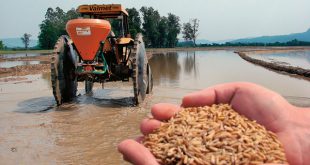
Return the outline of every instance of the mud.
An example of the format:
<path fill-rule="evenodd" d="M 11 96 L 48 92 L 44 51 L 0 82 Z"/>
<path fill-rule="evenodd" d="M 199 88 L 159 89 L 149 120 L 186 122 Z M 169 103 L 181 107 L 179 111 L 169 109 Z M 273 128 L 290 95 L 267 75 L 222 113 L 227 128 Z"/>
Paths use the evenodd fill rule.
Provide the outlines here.
<path fill-rule="evenodd" d="M 43 54 L 30 54 L 26 56 L 24 55 L 26 54 L 20 54 L 14 55 L 16 54 L 11 54 L 9 55 L 1 55 L 0 57 L 0 77 L 15 76 L 20 76 L 37 74 L 46 73 L 50 72 L 50 61 L 51 55 L 47 54 L 41 55 Z M 6 63 L 4 62 L 9 62 L 13 63 L 13 66 L 14 67 L 5 67 L 1 65 L 1 63 Z M 32 64 L 30 63 L 34 61 L 40 63 L 38 64 Z M 23 62 L 23 65 L 19 65 L 19 62 Z M 14 66 L 15 63 L 16 66 Z"/>
<path fill-rule="evenodd" d="M 258 52 L 257 51 L 253 51 L 252 53 L 251 51 L 247 53 L 243 52 L 237 52 L 241 58 L 254 64 L 262 66 L 276 71 L 285 72 L 289 74 L 293 74 L 298 75 L 307 80 L 310 80 L 310 69 L 305 69 L 300 67 L 290 66 L 286 64 L 288 63 L 272 62 L 267 62 L 263 60 L 252 58 L 250 54 L 254 54 Z M 267 50 L 269 51 L 258 51 L 261 53 L 267 53 L 272 51 Z M 277 52 L 283 52 L 287 50 L 285 50 L 277 50 Z"/>
<path fill-rule="evenodd" d="M 249 81 L 262 85 L 279 93 L 292 103 L 299 106 L 310 107 L 310 85 L 308 81 L 279 74 L 247 62 L 242 59 L 231 50 L 203 50 L 199 51 L 156 52 L 150 60 L 154 81 L 153 93 L 147 96 L 146 100 L 138 106 L 133 106 L 132 98 L 133 94 L 131 82 L 112 82 L 104 84 L 104 90 L 100 84 L 96 84 L 93 95 L 85 95 L 83 83 L 79 83 L 78 97 L 73 102 L 57 107 L 54 100 L 51 89 L 50 76 L 49 72 L 31 75 L 15 76 L 0 78 L 0 156 L 1 164 L 114 164 L 127 164 L 122 160 L 122 156 L 117 151 L 116 146 L 122 139 L 134 138 L 140 135 L 139 128 L 140 121 L 146 116 L 150 114 L 150 109 L 153 104 L 164 102 L 180 104 L 182 98 L 185 94 L 202 89 L 216 84 L 235 81 Z"/>

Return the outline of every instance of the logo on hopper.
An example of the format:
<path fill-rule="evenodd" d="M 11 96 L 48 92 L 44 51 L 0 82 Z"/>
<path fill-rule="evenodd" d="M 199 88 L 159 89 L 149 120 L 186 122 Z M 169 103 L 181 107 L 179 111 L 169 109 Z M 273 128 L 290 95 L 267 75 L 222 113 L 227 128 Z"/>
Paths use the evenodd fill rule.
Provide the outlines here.
<path fill-rule="evenodd" d="M 78 36 L 86 36 L 91 35 L 91 32 L 90 27 L 76 27 L 76 32 Z"/>
<path fill-rule="evenodd" d="M 112 6 L 111 5 L 107 6 L 109 5 L 105 6 L 90 6 L 90 11 L 99 12 L 99 11 L 103 11 L 112 10 Z"/>

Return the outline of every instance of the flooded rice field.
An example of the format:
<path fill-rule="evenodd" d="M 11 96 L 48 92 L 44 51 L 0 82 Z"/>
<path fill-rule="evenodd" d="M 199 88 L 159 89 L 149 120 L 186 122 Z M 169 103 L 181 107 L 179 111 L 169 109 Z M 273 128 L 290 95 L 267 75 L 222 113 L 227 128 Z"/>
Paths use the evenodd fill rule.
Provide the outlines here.
<path fill-rule="evenodd" d="M 192 51 L 188 52 L 182 51 L 172 53 L 154 54 L 150 61 L 154 80 L 154 86 L 153 93 L 146 98 L 145 102 L 136 107 L 133 105 L 132 98 L 133 94 L 131 82 L 106 83 L 103 90 L 101 85 L 97 85 L 92 95 L 85 95 L 82 82 L 79 86 L 79 97 L 72 103 L 56 107 L 52 93 L 49 73 L 38 75 L 27 75 L 16 81 L 0 81 L 0 156 L 1 164 L 126 164 L 116 149 L 117 144 L 122 140 L 128 138 L 134 138 L 139 135 L 139 122 L 150 113 L 150 108 L 154 103 L 166 102 L 180 104 L 183 95 L 198 90 L 220 83 L 236 81 L 247 81 L 256 83 L 278 92 L 294 104 L 305 106 L 310 106 L 310 82 L 306 80 L 297 78 L 271 71 L 262 67 L 254 65 L 243 60 L 232 51 L 219 50 L 215 51 Z"/>
<path fill-rule="evenodd" d="M 17 66 L 26 65 L 41 64 L 47 64 L 50 62 L 44 61 L 0 61 L 0 68 L 9 68 Z"/>
<path fill-rule="evenodd" d="M 168 55 L 154 55 L 151 61 L 153 70 L 160 70 L 160 72 L 153 73 L 155 83 L 161 86 L 172 87 L 189 90 L 195 90 L 202 89 L 209 86 L 221 83 L 236 81 L 247 81 L 259 84 L 276 91 L 284 96 L 303 97 L 310 97 L 309 90 L 310 92 L 310 85 L 309 81 L 294 78 L 271 71 L 259 66 L 250 63 L 243 60 L 236 54 L 230 51 L 198 51 L 194 52 L 183 52 L 171 53 Z"/>
<path fill-rule="evenodd" d="M 277 63 L 282 65 L 286 65 L 304 68 L 305 69 L 310 69 L 310 51 L 288 51 L 290 52 L 272 53 L 256 54 L 251 56 L 251 57 L 269 62 Z"/>
<path fill-rule="evenodd" d="M 47 53 L 16 53 L 12 54 L 1 54 L 0 58 L 1 57 L 2 58 L 9 59 L 18 58 L 31 57 L 35 57 L 45 55 L 47 55 Z"/>

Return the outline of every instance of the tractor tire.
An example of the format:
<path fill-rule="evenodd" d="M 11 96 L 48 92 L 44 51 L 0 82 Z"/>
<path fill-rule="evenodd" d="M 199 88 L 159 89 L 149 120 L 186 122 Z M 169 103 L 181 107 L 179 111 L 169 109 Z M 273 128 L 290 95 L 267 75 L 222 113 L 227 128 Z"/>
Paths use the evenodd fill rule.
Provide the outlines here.
<path fill-rule="evenodd" d="M 54 49 L 52 56 L 51 63 L 51 79 L 53 91 L 53 94 L 56 101 L 57 105 L 61 105 L 63 103 L 72 101 L 76 96 L 77 88 L 77 81 L 75 73 L 75 61 L 71 58 L 75 56 L 76 55 L 72 55 L 70 50 L 70 46 L 71 42 L 68 36 L 61 36 L 56 43 Z"/>
<path fill-rule="evenodd" d="M 153 78 L 150 65 L 148 63 L 147 68 L 147 74 L 148 82 L 147 87 L 146 94 L 150 94 L 152 92 L 153 88 Z"/>
<path fill-rule="evenodd" d="M 89 80 L 85 80 L 85 93 L 88 94 L 92 94 L 93 84 L 93 82 Z"/>
<path fill-rule="evenodd" d="M 132 68 L 132 78 L 133 82 L 134 98 L 134 103 L 137 105 L 142 102 L 145 98 L 147 91 L 148 78 L 147 73 L 148 60 L 146 55 L 145 46 L 143 41 L 142 34 L 138 33 L 135 39 L 133 51 L 131 56 Z"/>

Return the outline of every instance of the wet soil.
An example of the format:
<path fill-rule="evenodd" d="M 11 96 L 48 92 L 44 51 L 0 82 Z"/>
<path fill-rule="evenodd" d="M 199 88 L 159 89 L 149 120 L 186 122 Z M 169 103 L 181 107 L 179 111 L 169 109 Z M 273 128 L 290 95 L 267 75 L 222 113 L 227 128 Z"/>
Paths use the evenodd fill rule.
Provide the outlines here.
<path fill-rule="evenodd" d="M 3 62 L 12 62 L 14 66 L 14 62 L 17 62 L 16 66 L 10 67 L 4 67 L 0 65 L 0 77 L 15 76 L 20 76 L 37 74 L 46 73 L 50 72 L 50 63 L 51 55 L 47 54 L 43 55 L 39 54 L 30 54 L 26 56 L 18 55 L 20 56 L 8 55 L 9 56 L 1 55 L 0 58 L 0 63 Z M 39 64 L 34 64 L 26 63 L 32 61 L 38 61 Z M 18 65 L 17 66 L 18 62 L 24 62 L 25 65 Z"/>
<path fill-rule="evenodd" d="M 280 62 L 276 61 L 276 62 L 273 61 L 271 62 L 260 59 L 256 59 L 256 58 L 251 56 L 251 55 L 256 54 L 264 54 L 273 53 L 277 53 L 296 52 L 301 50 L 299 49 L 292 49 L 284 50 L 278 49 L 280 50 L 276 50 L 272 51 L 271 50 L 247 51 L 241 51 L 235 52 L 240 55 L 239 56 L 245 60 L 257 65 L 273 70 L 279 72 L 283 72 L 286 74 L 297 77 L 305 79 L 310 81 L 310 69 L 307 69 L 296 66 L 292 66 L 288 64 L 290 63 L 284 62 Z M 310 49 L 304 49 L 304 51 L 310 51 Z"/>
<path fill-rule="evenodd" d="M 153 104 L 164 102 L 180 104 L 182 98 L 185 94 L 202 89 L 216 84 L 235 81 L 249 81 L 262 85 L 279 93 L 292 103 L 299 106 L 310 107 L 310 85 L 309 81 L 283 75 L 249 63 L 234 53 L 237 49 L 224 50 L 168 51 L 155 51 L 150 61 L 154 80 L 154 88 L 152 94 L 148 95 L 145 101 L 138 106 L 134 106 L 132 100 L 133 95 L 132 82 L 111 82 L 104 84 L 104 90 L 100 84 L 96 84 L 93 95 L 86 95 L 84 91 L 84 84 L 79 82 L 79 95 L 73 102 L 57 107 L 52 94 L 49 71 L 33 74 L 36 70 L 42 71 L 41 65 L 33 68 L 24 76 L 12 76 L 0 78 L 0 164 L 114 164 L 128 164 L 122 160 L 122 156 L 117 151 L 116 146 L 122 139 L 134 138 L 140 135 L 139 128 L 140 121 L 146 116 L 150 114 L 150 109 Z"/>

